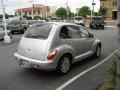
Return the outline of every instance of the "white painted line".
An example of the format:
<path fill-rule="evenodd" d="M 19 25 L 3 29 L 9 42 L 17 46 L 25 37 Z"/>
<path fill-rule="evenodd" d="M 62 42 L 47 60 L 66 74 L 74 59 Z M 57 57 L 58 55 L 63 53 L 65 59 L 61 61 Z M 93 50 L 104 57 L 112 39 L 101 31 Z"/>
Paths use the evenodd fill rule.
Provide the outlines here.
<path fill-rule="evenodd" d="M 116 26 L 106 26 L 104 27 L 116 28 L 118 27 Z M 88 27 L 90 26 L 88 25 L 84 25 Z"/>
<path fill-rule="evenodd" d="M 106 27 L 117 28 L 117 26 L 104 26 Z"/>
<path fill-rule="evenodd" d="M 90 71 L 96 68 L 101 65 L 105 62 L 110 58 L 111 58 L 113 54 L 110 55 L 106 58 L 97 64 L 88 69 L 87 69 L 84 71 L 80 73 L 71 79 L 66 82 L 56 89 L 57 90 L 61 90 L 65 88 L 67 86 L 73 82 L 77 79 L 84 75 Z"/>
<path fill-rule="evenodd" d="M 4 48 L 11 47 L 19 44 L 11 44 L 13 45 L 1 46 L 0 48 Z"/>

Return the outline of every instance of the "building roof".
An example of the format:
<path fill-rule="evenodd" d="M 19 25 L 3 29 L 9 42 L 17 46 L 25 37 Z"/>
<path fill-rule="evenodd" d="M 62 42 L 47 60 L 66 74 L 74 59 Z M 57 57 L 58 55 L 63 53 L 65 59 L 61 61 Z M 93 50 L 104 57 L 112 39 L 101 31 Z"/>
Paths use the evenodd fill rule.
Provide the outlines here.
<path fill-rule="evenodd" d="M 32 7 L 28 7 L 30 8 L 23 8 L 15 10 L 18 12 L 21 12 L 22 9 L 22 12 L 28 12 L 32 11 Z"/>
<path fill-rule="evenodd" d="M 50 8 L 51 7 L 40 4 L 33 4 L 33 7 L 21 8 L 16 10 L 16 12 L 21 12 L 22 9 L 22 12 L 31 12 L 33 8 L 35 10 L 41 9 L 43 10 L 44 9 L 45 10 L 46 8 L 48 12 L 50 9 Z"/>

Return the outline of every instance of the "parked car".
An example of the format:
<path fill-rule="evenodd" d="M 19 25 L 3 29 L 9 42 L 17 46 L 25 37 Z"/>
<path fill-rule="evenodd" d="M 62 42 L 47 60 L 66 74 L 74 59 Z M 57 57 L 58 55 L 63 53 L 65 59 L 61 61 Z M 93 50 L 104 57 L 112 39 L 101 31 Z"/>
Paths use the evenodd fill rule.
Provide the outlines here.
<path fill-rule="evenodd" d="M 31 26 L 37 23 L 41 23 L 40 24 L 45 22 L 45 20 L 30 20 L 29 22 L 29 26 Z"/>
<path fill-rule="evenodd" d="M 13 32 L 17 32 L 24 33 L 29 26 L 27 20 L 23 20 L 25 19 L 21 20 L 16 19 L 11 21 L 10 21 L 8 25 L 7 24 L 7 28 L 9 31 L 10 29 L 13 34 L 15 33 Z"/>
<path fill-rule="evenodd" d="M 55 18 L 51 18 L 50 21 L 51 22 L 58 22 L 58 18 L 54 17 Z"/>
<path fill-rule="evenodd" d="M 5 34 L 5 30 L 3 26 L 1 24 L 0 27 L 0 40 L 4 39 Z M 12 35 L 10 31 L 11 30 L 7 30 L 7 34 L 11 37 L 12 37 Z"/>
<path fill-rule="evenodd" d="M 20 63 L 19 64 L 26 67 L 39 69 L 46 70 L 55 70 L 59 73 L 61 74 L 65 74 L 69 71 L 72 64 L 84 59 L 93 55 L 97 57 L 99 57 L 101 52 L 101 44 L 100 40 L 94 38 L 94 35 L 89 33 L 85 28 L 79 25 L 74 24 L 70 23 L 47 23 L 43 24 L 37 24 L 30 27 L 29 28 L 25 33 L 22 38 L 18 47 L 14 55 L 16 60 Z"/>
<path fill-rule="evenodd" d="M 103 17 L 99 16 L 96 16 L 92 17 L 92 19 L 89 25 L 90 28 L 93 29 L 104 29 L 105 23 Z"/>
<path fill-rule="evenodd" d="M 74 23 L 80 25 L 85 26 L 85 22 L 83 17 L 81 16 L 75 16 L 74 19 Z"/>

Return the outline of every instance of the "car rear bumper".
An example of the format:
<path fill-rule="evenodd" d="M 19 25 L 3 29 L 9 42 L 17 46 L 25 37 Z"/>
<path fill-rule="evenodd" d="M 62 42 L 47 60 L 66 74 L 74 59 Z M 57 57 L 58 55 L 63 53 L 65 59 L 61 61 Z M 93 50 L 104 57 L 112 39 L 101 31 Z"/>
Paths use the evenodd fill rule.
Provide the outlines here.
<path fill-rule="evenodd" d="M 18 61 L 19 65 L 24 66 L 30 68 L 34 68 L 44 70 L 50 71 L 51 70 L 55 70 L 56 69 L 56 65 L 55 62 L 51 61 L 46 60 L 48 61 L 42 61 L 34 59 L 33 59 L 19 55 L 20 54 L 15 53 L 14 56 L 17 61 Z"/>

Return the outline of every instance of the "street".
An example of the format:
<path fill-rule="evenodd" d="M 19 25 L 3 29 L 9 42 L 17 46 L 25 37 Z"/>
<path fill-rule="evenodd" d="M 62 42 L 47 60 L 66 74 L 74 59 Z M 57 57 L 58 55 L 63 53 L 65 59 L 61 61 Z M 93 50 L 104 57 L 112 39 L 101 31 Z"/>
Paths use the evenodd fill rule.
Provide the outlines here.
<path fill-rule="evenodd" d="M 0 90 L 54 90 L 56 89 L 64 83 L 73 77 L 96 64 L 103 60 L 103 59 L 107 57 L 114 51 L 118 48 L 117 41 L 117 28 L 113 27 L 113 28 L 106 27 L 105 30 L 90 30 L 90 32 L 94 34 L 96 38 L 100 39 L 102 42 L 102 53 L 101 57 L 97 58 L 97 59 L 93 57 L 88 58 L 80 62 L 73 65 L 70 71 L 67 75 L 62 76 L 56 75 L 54 71 L 50 72 L 43 71 L 31 69 L 28 69 L 24 67 L 19 66 L 17 62 L 14 58 L 13 54 L 14 54 L 18 45 L 18 43 L 22 35 L 13 35 L 13 39 L 12 37 L 13 40 L 14 38 L 13 43 L 15 39 L 15 41 L 16 42 L 11 45 L 3 46 L 3 41 L 0 41 Z M 79 89 L 78 90 L 88 90 L 88 88 L 88 87 L 85 86 L 89 86 L 90 82 L 87 82 L 87 80 L 83 82 L 79 80 L 78 83 L 76 80 L 78 86 L 84 86 Z M 67 90 L 73 90 L 72 86 L 66 89 Z M 94 90 L 92 89 L 91 89 L 89 88 L 89 90 Z M 77 89 L 75 87 L 75 90 L 77 90 Z M 76 86 L 73 84 L 72 84 L 72 85 Z M 81 78 L 82 80 L 82 77 Z"/>

